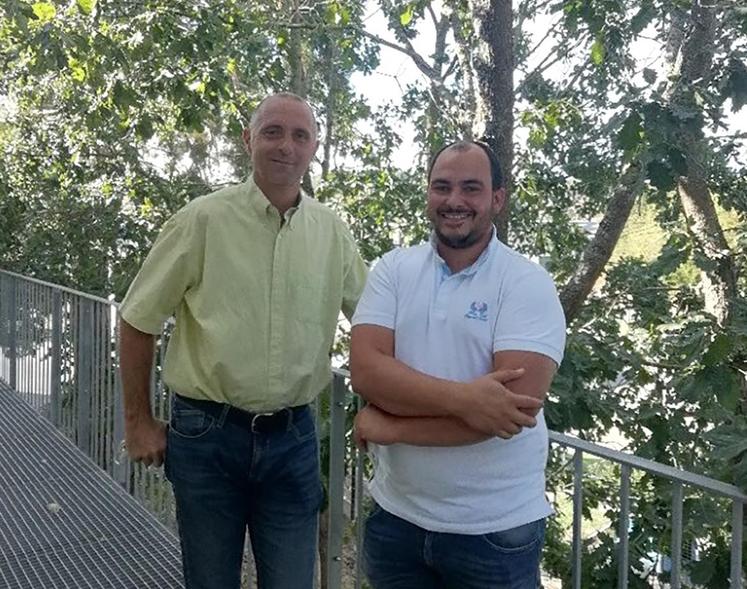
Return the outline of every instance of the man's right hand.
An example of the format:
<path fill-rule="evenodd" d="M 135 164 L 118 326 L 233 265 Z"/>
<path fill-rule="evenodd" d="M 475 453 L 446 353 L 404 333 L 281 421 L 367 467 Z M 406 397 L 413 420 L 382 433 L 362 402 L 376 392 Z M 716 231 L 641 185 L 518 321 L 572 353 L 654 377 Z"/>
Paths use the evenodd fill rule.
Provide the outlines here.
<path fill-rule="evenodd" d="M 140 462 L 147 466 L 159 467 L 163 464 L 166 447 L 166 424 L 153 418 L 151 418 L 125 427 L 125 444 L 129 458 L 135 462 Z"/>
<path fill-rule="evenodd" d="M 534 397 L 516 394 L 510 391 L 504 384 L 521 377 L 524 369 L 505 369 L 496 371 L 465 384 L 463 402 L 456 415 L 472 428 L 482 433 L 507 439 L 517 434 L 525 427 L 533 427 L 537 423 L 533 416 L 543 405 L 542 401 Z"/>

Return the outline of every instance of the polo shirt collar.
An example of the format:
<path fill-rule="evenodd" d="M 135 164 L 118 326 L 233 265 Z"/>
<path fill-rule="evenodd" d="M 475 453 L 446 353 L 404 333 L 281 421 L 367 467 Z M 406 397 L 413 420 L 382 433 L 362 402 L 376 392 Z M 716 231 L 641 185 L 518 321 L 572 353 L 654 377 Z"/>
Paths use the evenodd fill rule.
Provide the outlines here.
<path fill-rule="evenodd" d="M 493 253 L 498 247 L 498 242 L 494 225 L 491 232 L 491 237 L 487 245 L 473 264 L 456 273 L 457 275 L 470 276 L 475 274 L 478 270 Z M 448 265 L 439 254 L 437 247 L 438 239 L 434 231 L 432 231 L 429 240 L 435 260 L 440 267 L 445 276 L 453 274 Z"/>

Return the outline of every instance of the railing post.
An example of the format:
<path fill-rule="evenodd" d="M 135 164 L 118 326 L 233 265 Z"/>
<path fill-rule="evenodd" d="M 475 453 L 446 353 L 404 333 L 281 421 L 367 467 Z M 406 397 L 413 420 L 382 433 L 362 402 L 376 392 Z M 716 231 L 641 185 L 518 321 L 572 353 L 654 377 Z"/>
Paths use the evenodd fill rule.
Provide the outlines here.
<path fill-rule="evenodd" d="M 618 547 L 618 561 L 619 565 L 618 574 L 618 589 L 627 589 L 628 585 L 629 553 L 630 504 L 630 479 L 631 469 L 629 465 L 621 465 L 620 517 L 618 534 L 619 538 Z"/>
<path fill-rule="evenodd" d="M 61 399 L 60 395 L 61 389 L 61 353 L 62 331 L 62 299 L 60 290 L 53 290 L 52 297 L 52 322 L 51 347 L 50 401 L 51 405 L 50 417 L 53 424 L 58 428 L 61 423 Z"/>
<path fill-rule="evenodd" d="M 730 589 L 742 589 L 743 585 L 742 580 L 742 553 L 744 522 L 744 505 L 739 499 L 733 499 L 732 508 L 732 533 L 730 578 Z"/>
<path fill-rule="evenodd" d="M 683 519 L 683 485 L 679 482 L 674 482 L 673 486 L 672 507 L 672 534 L 671 547 L 672 545 L 670 583 L 671 589 L 681 589 L 682 563 L 682 541 Z"/>
<path fill-rule="evenodd" d="M 577 448 L 574 454 L 574 484 L 573 507 L 573 533 L 572 556 L 572 569 L 571 573 L 573 589 L 581 589 L 582 571 L 581 567 L 582 557 L 582 516 L 583 494 L 582 480 L 583 478 L 583 452 Z"/>
<path fill-rule="evenodd" d="M 330 442 L 329 485 L 329 517 L 327 571 L 328 589 L 340 589 L 342 578 L 342 554 L 344 514 L 343 496 L 344 480 L 345 428 L 345 407 L 346 385 L 343 376 L 333 374 L 330 408 Z"/>
<path fill-rule="evenodd" d="M 8 383 L 11 389 L 17 389 L 17 304 L 16 295 L 17 279 L 11 276 L 7 278 L 9 283 L 7 293 L 8 324 L 9 328 L 8 338 L 9 378 Z"/>
<path fill-rule="evenodd" d="M 119 345 L 121 324 L 118 316 L 115 311 L 113 320 L 115 324 L 114 336 L 115 340 L 116 360 L 116 364 L 114 372 L 114 392 L 112 452 L 114 456 L 114 478 L 126 491 L 130 492 L 128 481 L 129 475 L 129 461 L 126 450 L 123 446 L 125 437 L 124 426 L 124 405 L 121 376 L 120 349 Z"/>
<path fill-rule="evenodd" d="M 75 370 L 77 378 L 77 415 L 78 419 L 77 428 L 78 447 L 90 457 L 91 453 L 91 405 L 93 340 L 93 301 L 81 298 L 79 305 L 78 354 Z"/>
<path fill-rule="evenodd" d="M 362 450 L 356 447 L 355 450 L 356 461 L 355 480 L 355 518 L 356 540 L 356 566 L 355 589 L 361 589 L 363 576 L 362 563 L 363 565 L 363 544 L 364 528 L 365 522 L 363 521 L 364 515 L 363 511 L 364 503 L 364 454 Z M 356 395 L 355 400 L 356 406 L 356 410 L 360 411 L 362 407 L 362 398 Z"/>

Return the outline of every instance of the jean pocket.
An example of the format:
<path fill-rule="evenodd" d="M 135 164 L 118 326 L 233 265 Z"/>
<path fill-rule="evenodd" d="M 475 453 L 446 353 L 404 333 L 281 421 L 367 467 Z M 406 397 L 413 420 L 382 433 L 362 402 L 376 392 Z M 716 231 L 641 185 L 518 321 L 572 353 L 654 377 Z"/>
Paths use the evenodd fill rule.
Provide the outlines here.
<path fill-rule="evenodd" d="M 483 537 L 486 543 L 494 549 L 504 553 L 519 553 L 533 549 L 539 545 L 542 541 L 544 536 L 545 520 L 543 519 L 506 530 L 484 534 Z"/>
<path fill-rule="evenodd" d="M 181 407 L 175 404 L 172 409 L 171 420 L 169 426 L 169 431 L 177 436 L 185 438 L 198 438 L 205 435 L 213 428 L 215 421 L 213 417 L 198 409 Z"/>
<path fill-rule="evenodd" d="M 290 426 L 291 431 L 298 442 L 306 442 L 313 438 L 316 434 L 315 422 L 308 407 L 307 407 L 302 410 L 301 414 L 296 416 Z"/>

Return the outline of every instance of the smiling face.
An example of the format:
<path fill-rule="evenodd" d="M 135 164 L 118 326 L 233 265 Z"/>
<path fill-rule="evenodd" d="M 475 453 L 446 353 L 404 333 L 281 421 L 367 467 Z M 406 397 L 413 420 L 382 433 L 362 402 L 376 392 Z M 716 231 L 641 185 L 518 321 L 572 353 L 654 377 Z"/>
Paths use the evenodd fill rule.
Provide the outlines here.
<path fill-rule="evenodd" d="M 432 224 L 441 247 L 453 249 L 465 249 L 473 247 L 480 252 L 489 241 L 492 230 L 492 223 L 504 202 L 505 190 L 500 188 L 493 191 L 491 181 L 490 163 L 485 151 L 474 145 L 462 145 L 458 147 L 447 148 L 439 155 L 431 170 L 427 196 L 427 214 Z"/>
<path fill-rule="evenodd" d="M 283 96 L 271 96 L 262 103 L 250 126 L 244 133 L 244 141 L 252 160 L 255 182 L 265 194 L 272 194 L 274 190 L 300 187 L 300 182 L 309 165 L 318 145 L 315 122 L 309 106 L 303 101 Z"/>

